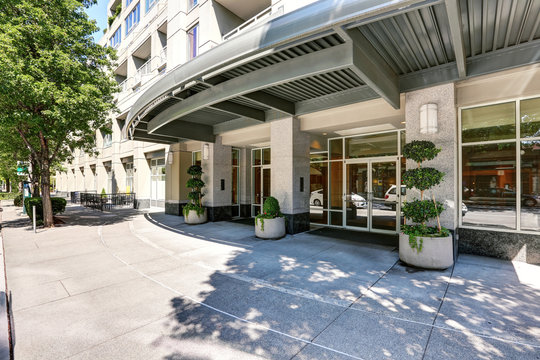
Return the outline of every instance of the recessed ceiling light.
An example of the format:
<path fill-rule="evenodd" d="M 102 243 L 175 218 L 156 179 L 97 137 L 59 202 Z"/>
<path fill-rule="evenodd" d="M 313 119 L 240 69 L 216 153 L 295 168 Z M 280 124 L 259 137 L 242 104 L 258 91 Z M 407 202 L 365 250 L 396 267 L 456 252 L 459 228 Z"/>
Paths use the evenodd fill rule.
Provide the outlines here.
<path fill-rule="evenodd" d="M 322 135 L 326 136 L 328 134 L 325 132 L 323 132 Z"/>
<path fill-rule="evenodd" d="M 406 123 L 406 121 L 402 121 L 399 123 L 404 124 Z"/>

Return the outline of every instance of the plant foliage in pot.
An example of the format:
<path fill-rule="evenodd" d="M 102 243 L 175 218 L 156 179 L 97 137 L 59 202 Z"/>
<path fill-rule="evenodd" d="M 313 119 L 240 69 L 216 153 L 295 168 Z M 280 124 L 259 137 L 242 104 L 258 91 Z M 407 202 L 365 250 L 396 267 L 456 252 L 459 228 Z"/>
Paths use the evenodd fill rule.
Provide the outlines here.
<path fill-rule="evenodd" d="M 416 162 L 418 167 L 406 171 L 402 177 L 402 181 L 408 189 L 415 188 L 420 191 L 420 198 L 405 202 L 402 209 L 406 222 L 413 222 L 403 225 L 399 241 L 399 251 L 400 259 L 408 264 L 419 267 L 433 269 L 445 269 L 453 265 L 453 241 L 449 230 L 441 226 L 439 216 L 445 209 L 443 204 L 435 199 L 432 193 L 430 198 L 426 192 L 433 187 L 440 184 L 445 174 L 439 170 L 429 167 L 422 167 L 422 162 L 434 159 L 441 150 L 431 141 L 412 141 L 403 147 L 403 156 Z M 436 226 L 427 226 L 428 221 L 436 219 Z"/>
<path fill-rule="evenodd" d="M 264 202 L 263 207 L 263 211 L 255 217 L 255 234 L 258 238 L 267 239 L 278 239 L 284 237 L 286 232 L 285 227 L 285 219 L 280 210 L 280 206 L 278 200 L 270 195 Z"/>
<path fill-rule="evenodd" d="M 188 224 L 199 224 L 207 222 L 207 212 L 206 208 L 202 206 L 202 199 L 203 195 L 202 190 L 205 184 L 201 177 L 203 173 L 201 166 L 197 165 L 193 165 L 188 168 L 187 172 L 191 177 L 186 184 L 187 188 L 191 189 L 188 195 L 189 201 L 183 208 L 184 221 Z"/>

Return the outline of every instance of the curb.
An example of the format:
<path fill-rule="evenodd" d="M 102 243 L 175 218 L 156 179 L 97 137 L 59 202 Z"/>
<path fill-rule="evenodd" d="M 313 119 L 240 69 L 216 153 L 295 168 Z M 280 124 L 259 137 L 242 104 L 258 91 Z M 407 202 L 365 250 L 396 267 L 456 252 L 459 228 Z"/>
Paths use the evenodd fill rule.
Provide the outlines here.
<path fill-rule="evenodd" d="M 4 246 L 1 226 L 2 212 L 0 212 L 0 360 L 7 360 L 12 359 L 11 352 L 11 342 L 10 325 L 9 320 L 10 320 L 8 303 L 7 282 L 5 267 L 4 250 Z"/>

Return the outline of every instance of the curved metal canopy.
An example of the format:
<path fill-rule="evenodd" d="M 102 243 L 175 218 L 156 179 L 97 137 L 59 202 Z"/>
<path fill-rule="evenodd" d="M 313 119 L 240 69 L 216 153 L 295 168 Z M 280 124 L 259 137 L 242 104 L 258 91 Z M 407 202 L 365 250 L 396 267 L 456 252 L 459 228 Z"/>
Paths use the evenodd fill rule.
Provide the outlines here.
<path fill-rule="evenodd" d="M 408 91 L 524 65 L 540 61 L 540 0 L 512 1 L 422 0 L 382 1 L 372 0 L 322 0 L 274 19 L 221 44 L 196 58 L 170 71 L 140 96 L 128 114 L 126 130 L 133 139 L 170 143 L 188 139 L 212 142 L 217 132 L 259 123 L 284 114 L 297 115 L 380 97 L 398 109 L 400 92 Z"/>

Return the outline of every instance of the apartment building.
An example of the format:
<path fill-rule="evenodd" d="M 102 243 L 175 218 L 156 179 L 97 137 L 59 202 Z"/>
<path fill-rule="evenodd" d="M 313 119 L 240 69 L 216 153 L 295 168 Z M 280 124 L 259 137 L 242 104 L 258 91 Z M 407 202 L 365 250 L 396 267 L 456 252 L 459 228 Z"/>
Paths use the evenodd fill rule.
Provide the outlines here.
<path fill-rule="evenodd" d="M 99 158 L 75 163 L 61 180 L 63 187 L 90 189 L 91 181 L 81 182 L 81 170 L 99 169 L 97 190 L 108 181 L 118 184 L 118 192 L 129 186 L 125 177 L 131 169 L 140 206 L 164 206 L 166 213 L 179 215 L 187 197 L 185 168 L 199 162 L 205 171 L 206 193 L 204 200 L 211 221 L 256 215 L 269 194 L 279 199 L 291 233 L 306 231 L 312 224 L 395 235 L 403 222 L 401 203 L 416 194 L 400 185 L 403 171 L 416 165 L 402 159 L 401 148 L 408 141 L 430 139 L 443 151 L 431 165 L 447 173 L 443 184 L 435 190 L 447 205 L 440 221 L 455 234 L 455 250 L 540 263 L 540 31 L 540 0 L 520 1 L 411 0 L 393 1 L 357 0 L 283 1 L 217 1 L 143 2 L 129 1 L 107 31 L 106 40 L 119 49 L 120 61 L 116 73 L 124 91 L 118 95 L 119 108 L 110 148 L 104 148 Z M 139 21 L 130 34 L 125 27 L 131 25 L 130 13 Z M 112 12 L 118 2 L 109 3 Z"/>

